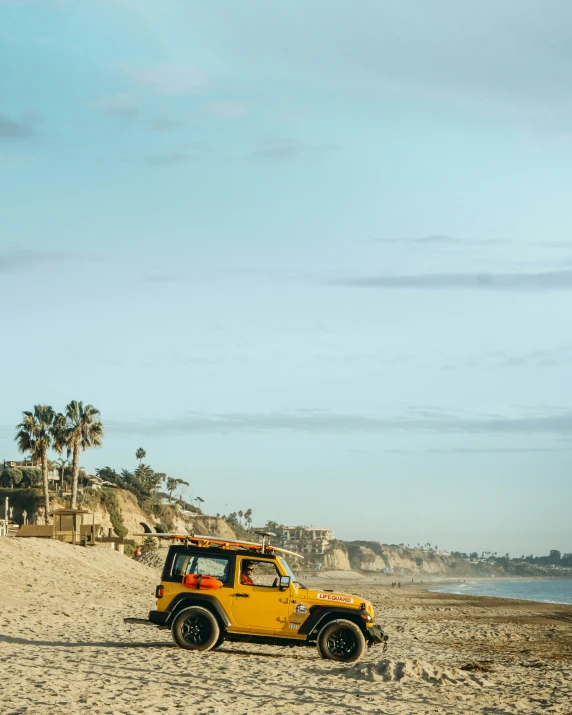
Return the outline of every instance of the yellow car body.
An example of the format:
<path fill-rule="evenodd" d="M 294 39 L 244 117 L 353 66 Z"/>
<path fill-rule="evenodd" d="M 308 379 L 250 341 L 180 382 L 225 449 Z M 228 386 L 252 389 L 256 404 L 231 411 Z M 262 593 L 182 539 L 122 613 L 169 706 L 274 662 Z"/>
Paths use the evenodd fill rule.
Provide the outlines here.
<path fill-rule="evenodd" d="M 149 613 L 149 622 L 160 627 L 171 628 L 175 639 L 181 647 L 207 650 L 225 641 L 245 641 L 294 645 L 317 645 L 323 654 L 346 627 L 346 634 L 359 642 L 352 650 L 363 652 L 364 646 L 385 642 L 388 638 L 375 622 L 374 608 L 370 602 L 355 595 L 335 592 L 328 589 L 309 589 L 298 581 L 281 553 L 226 548 L 216 545 L 205 548 L 196 544 L 171 545 L 166 559 L 161 582 L 156 588 L 157 608 Z M 212 618 L 205 611 L 213 615 L 219 632 L 216 641 L 204 648 L 187 640 L 181 628 L 189 630 L 189 625 L 183 623 L 186 613 Z M 329 640 L 320 646 L 320 639 L 326 626 L 334 622 L 341 624 L 332 636 L 333 627 L 328 628 Z M 184 586 L 185 577 L 195 578 L 194 586 Z M 203 582 L 196 584 L 196 578 L 200 576 Z M 209 587 L 214 582 L 218 587 Z M 349 660 L 341 657 L 333 659 Z"/>

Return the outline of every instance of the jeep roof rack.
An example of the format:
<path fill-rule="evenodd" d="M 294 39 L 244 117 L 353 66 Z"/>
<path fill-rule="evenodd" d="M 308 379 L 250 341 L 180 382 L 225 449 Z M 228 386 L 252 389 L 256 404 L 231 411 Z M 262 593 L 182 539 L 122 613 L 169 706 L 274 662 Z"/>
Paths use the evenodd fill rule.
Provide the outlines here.
<path fill-rule="evenodd" d="M 175 541 L 180 541 L 188 545 L 192 544 L 204 548 L 215 546 L 225 549 L 241 549 L 269 555 L 275 552 L 288 554 L 297 558 L 303 559 L 302 555 L 295 552 L 271 545 L 266 542 L 266 538 L 276 535 L 270 532 L 259 532 L 263 537 L 262 543 L 241 540 L 227 539 L 223 537 L 204 535 L 173 533 L 150 533 L 136 533 L 135 536 L 142 536 L 169 539 Z"/>

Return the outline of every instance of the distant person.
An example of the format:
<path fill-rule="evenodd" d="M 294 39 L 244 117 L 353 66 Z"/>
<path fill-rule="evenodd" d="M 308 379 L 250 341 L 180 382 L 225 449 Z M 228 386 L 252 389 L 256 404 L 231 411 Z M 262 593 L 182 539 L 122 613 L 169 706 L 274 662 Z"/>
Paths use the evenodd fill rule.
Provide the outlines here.
<path fill-rule="evenodd" d="M 142 552 L 141 547 L 139 546 L 137 546 L 134 551 L 133 558 L 135 559 L 140 557 Z"/>
<path fill-rule="evenodd" d="M 399 589 L 401 586 L 401 582 L 397 582 L 399 583 L 397 585 Z"/>
<path fill-rule="evenodd" d="M 253 579 L 254 571 L 254 566 L 253 562 L 249 561 L 243 561 L 241 570 L 240 583 L 243 585 L 255 586 Z"/>

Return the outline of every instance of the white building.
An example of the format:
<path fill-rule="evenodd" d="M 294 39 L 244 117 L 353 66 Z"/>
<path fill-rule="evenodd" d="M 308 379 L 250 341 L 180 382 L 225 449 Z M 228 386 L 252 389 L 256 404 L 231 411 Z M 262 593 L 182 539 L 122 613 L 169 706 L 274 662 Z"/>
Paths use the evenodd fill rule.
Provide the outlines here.
<path fill-rule="evenodd" d="M 303 553 L 310 555 L 321 555 L 327 552 L 330 547 L 330 543 L 334 538 L 334 532 L 332 529 L 313 526 L 283 526 L 278 534 L 284 547 L 296 552 Z"/>

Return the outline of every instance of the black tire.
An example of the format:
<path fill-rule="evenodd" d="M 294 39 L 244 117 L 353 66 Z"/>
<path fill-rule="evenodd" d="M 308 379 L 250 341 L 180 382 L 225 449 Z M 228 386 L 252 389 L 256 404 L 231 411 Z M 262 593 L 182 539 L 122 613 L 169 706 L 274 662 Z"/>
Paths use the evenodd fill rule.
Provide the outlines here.
<path fill-rule="evenodd" d="M 178 646 L 184 649 L 203 651 L 211 650 L 216 645 L 220 635 L 220 628 L 216 617 L 206 608 L 198 606 L 193 606 L 183 610 L 175 619 L 172 626 L 172 634 L 174 639 Z"/>
<path fill-rule="evenodd" d="M 224 644 L 225 640 L 225 635 L 226 635 L 224 631 L 221 631 L 219 637 L 216 642 L 212 648 L 212 650 L 217 650 Z"/>
<path fill-rule="evenodd" d="M 359 626 L 348 620 L 342 619 L 338 619 L 329 622 L 322 628 L 318 636 L 317 643 L 319 653 L 322 658 L 347 663 L 355 662 L 361 658 L 366 649 L 366 643 L 365 638 Z"/>

